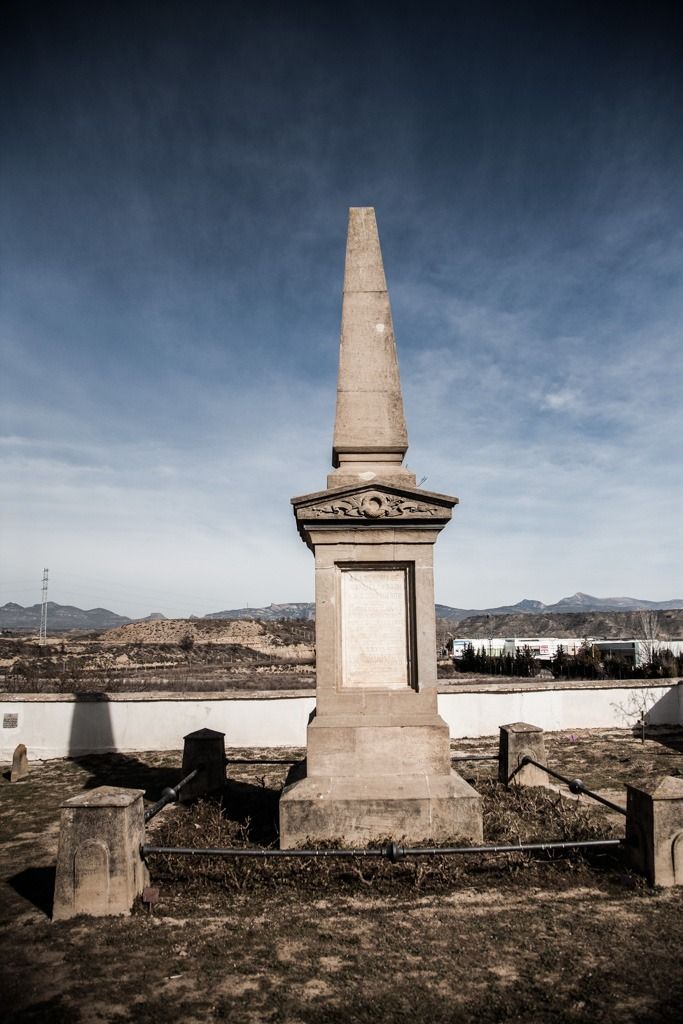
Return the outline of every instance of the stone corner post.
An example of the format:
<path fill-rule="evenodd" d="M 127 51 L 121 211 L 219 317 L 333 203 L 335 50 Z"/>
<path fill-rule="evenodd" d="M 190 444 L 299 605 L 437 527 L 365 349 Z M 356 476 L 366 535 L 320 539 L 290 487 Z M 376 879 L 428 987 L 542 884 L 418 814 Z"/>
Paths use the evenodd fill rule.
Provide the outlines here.
<path fill-rule="evenodd" d="M 187 802 L 197 797 L 221 792 L 226 782 L 225 733 L 203 727 L 185 736 L 182 765 L 183 778 L 197 768 L 201 768 L 200 773 L 180 790 L 180 802 Z"/>
<path fill-rule="evenodd" d="M 547 773 L 533 765 L 521 765 L 522 760 L 526 755 L 543 764 L 547 761 L 543 731 L 539 726 L 518 722 L 500 726 L 499 763 L 499 781 L 507 785 L 516 785 L 526 787 L 547 787 L 549 782 Z"/>
<path fill-rule="evenodd" d="M 141 894 L 147 879 L 147 872 L 141 854 L 141 847 L 144 842 L 144 821 L 143 790 L 103 786 L 70 798 L 61 805 L 61 820 L 54 897 L 53 920 L 62 920 L 81 914 L 100 916 L 128 914 L 137 896 Z"/>
<path fill-rule="evenodd" d="M 631 865 L 636 870 L 645 875 L 652 885 L 666 886 L 683 885 L 683 779 L 670 776 L 659 776 L 641 785 L 627 784 L 626 844 Z"/>

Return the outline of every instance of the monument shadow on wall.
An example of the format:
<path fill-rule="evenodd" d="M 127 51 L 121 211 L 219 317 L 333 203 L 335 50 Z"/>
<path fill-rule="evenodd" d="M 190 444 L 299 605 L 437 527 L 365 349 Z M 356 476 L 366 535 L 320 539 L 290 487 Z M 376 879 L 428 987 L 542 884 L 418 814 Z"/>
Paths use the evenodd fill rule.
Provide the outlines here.
<path fill-rule="evenodd" d="M 153 802 L 160 798 L 164 789 L 177 783 L 182 777 L 180 753 L 177 766 L 151 766 L 134 754 L 118 751 L 112 720 L 110 698 L 106 693 L 76 693 L 69 740 L 69 758 L 89 773 L 82 789 L 89 790 L 104 785 L 144 789 L 146 801 Z M 267 845 L 278 840 L 278 807 L 280 790 L 257 784 L 236 781 L 228 778 L 220 798 L 224 818 L 242 826 L 251 841 Z M 182 737 L 178 737 L 178 747 L 182 747 Z"/>
<path fill-rule="evenodd" d="M 70 727 L 68 758 L 89 773 L 81 788 L 88 790 L 104 785 L 143 789 L 147 800 L 154 801 L 160 798 L 164 788 L 173 785 L 181 779 L 181 767 L 165 766 L 151 766 L 132 753 L 118 752 L 112 720 L 110 699 L 108 694 L 99 692 L 80 692 L 74 694 L 75 699 Z M 179 736 L 179 748 L 183 742 Z"/>

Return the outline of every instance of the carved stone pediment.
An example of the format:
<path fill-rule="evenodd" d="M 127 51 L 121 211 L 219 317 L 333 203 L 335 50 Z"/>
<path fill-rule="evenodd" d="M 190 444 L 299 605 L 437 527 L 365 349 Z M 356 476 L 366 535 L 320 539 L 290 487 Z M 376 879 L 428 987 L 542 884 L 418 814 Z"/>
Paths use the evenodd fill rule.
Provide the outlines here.
<path fill-rule="evenodd" d="M 422 521 L 446 520 L 450 518 L 452 506 L 458 499 L 419 491 L 412 493 L 407 490 L 370 486 L 361 488 L 346 489 L 336 493 L 324 492 L 294 500 L 295 510 L 298 521 L 352 521 L 370 523 L 380 523 L 399 520 Z"/>
<path fill-rule="evenodd" d="M 354 519 L 389 519 L 407 517 L 432 518 L 436 515 L 443 515 L 443 509 L 433 505 L 410 498 L 386 494 L 376 490 L 338 498 L 311 506 L 302 511 L 307 519 L 349 518 Z"/>

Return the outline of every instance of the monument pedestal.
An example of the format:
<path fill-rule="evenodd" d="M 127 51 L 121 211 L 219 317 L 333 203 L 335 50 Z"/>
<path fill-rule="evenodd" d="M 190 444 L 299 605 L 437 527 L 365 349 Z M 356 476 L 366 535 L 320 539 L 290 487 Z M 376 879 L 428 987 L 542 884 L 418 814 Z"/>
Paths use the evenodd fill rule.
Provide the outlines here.
<path fill-rule="evenodd" d="M 425 774 L 360 776 L 310 776 L 284 789 L 280 804 L 281 848 L 304 846 L 310 841 L 337 840 L 346 844 L 364 846 L 369 842 L 386 839 L 416 843 L 431 841 L 438 842 L 454 839 L 482 840 L 481 799 L 474 789 L 452 770 L 446 775 L 429 775 Z"/>
<path fill-rule="evenodd" d="M 283 849 L 333 839 L 351 846 L 384 839 L 414 843 L 456 840 L 482 841 L 481 797 L 451 769 L 449 729 L 437 710 L 435 621 L 432 559 L 434 542 L 451 513 L 452 498 L 378 482 L 372 488 L 355 486 L 294 500 L 299 530 L 315 554 L 316 578 L 317 707 L 308 727 L 306 777 L 286 787 L 280 800 L 280 844 Z M 397 513 L 391 526 L 382 519 L 349 523 L 348 510 L 367 509 L 374 513 L 379 508 Z"/>

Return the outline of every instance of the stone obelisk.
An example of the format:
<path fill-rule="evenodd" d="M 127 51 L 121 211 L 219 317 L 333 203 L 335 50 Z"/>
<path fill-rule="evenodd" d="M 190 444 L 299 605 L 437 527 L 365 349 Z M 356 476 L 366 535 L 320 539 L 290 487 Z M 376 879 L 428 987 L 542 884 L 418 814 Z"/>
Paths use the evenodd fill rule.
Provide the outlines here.
<path fill-rule="evenodd" d="M 402 465 L 408 444 L 393 327 L 374 210 L 354 207 L 349 211 L 338 384 L 331 473 L 325 490 L 292 499 L 299 534 L 315 555 L 317 676 L 316 709 L 308 726 L 306 776 L 285 788 L 280 803 L 280 842 L 286 848 L 321 839 L 338 839 L 351 845 L 384 838 L 412 840 L 482 839 L 481 799 L 451 768 L 449 730 L 437 710 L 433 548 L 458 499 L 416 488 L 414 475 Z"/>

